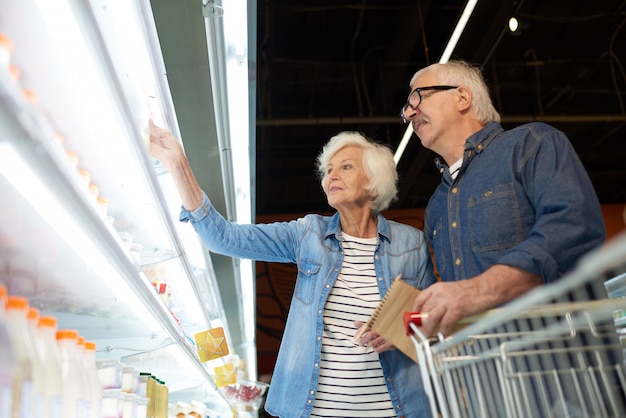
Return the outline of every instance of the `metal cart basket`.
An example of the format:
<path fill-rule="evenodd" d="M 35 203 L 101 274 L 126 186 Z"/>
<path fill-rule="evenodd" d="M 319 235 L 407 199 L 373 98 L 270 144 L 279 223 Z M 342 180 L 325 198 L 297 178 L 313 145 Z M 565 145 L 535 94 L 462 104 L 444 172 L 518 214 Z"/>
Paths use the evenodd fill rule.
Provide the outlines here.
<path fill-rule="evenodd" d="M 626 235 L 622 235 L 582 259 L 575 271 L 555 283 L 538 288 L 504 307 L 491 311 L 479 320 L 449 337 L 426 338 L 414 324 L 410 324 L 422 374 L 434 417 L 626 417 L 626 365 L 624 355 L 623 329 L 616 325 L 625 318 L 626 298 L 608 298 L 605 282 L 614 277 L 623 277 L 626 270 Z"/>

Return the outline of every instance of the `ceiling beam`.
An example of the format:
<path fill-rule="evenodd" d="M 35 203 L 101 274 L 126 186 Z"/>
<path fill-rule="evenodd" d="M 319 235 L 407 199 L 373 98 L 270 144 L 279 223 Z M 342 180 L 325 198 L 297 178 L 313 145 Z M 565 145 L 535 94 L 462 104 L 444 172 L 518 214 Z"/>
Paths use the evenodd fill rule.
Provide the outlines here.
<path fill-rule="evenodd" d="M 309 118 L 287 118 L 265 119 L 257 119 L 256 124 L 259 127 L 274 126 L 305 126 L 328 125 L 379 124 L 400 124 L 400 116 L 366 116 L 360 117 L 356 117 L 331 117 Z M 519 123 L 534 122 L 557 123 L 583 123 L 596 122 L 619 123 L 626 122 L 626 115 L 620 114 L 605 114 L 591 115 L 514 115 L 501 117 L 502 123 Z"/>

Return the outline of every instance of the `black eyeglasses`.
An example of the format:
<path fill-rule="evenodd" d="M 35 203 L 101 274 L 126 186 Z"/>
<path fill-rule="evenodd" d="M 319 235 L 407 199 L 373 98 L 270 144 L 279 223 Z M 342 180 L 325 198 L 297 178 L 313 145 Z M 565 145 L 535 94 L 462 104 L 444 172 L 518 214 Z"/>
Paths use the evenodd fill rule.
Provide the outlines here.
<path fill-rule="evenodd" d="M 437 86 L 419 87 L 413 90 L 410 94 L 407 101 L 401 110 L 400 115 L 404 123 L 406 123 L 409 121 L 404 117 L 406 111 L 409 107 L 413 110 L 417 110 L 423 98 L 421 92 L 424 91 L 434 90 L 435 91 L 444 91 L 458 88 L 458 86 L 438 85 Z"/>

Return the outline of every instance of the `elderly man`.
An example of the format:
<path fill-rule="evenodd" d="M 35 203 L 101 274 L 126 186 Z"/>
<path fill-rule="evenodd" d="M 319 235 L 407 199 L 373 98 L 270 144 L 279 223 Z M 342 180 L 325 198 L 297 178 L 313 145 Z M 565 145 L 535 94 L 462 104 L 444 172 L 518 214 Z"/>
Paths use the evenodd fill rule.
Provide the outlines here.
<path fill-rule="evenodd" d="M 409 97 L 401 112 L 402 119 L 411 124 L 422 145 L 438 154 L 436 164 L 442 176 L 441 182 L 429 201 L 425 216 L 425 234 L 434 256 L 441 282 L 430 286 L 416 298 L 413 310 L 430 313 L 421 330 L 430 336 L 438 326 L 445 336 L 460 319 L 507 302 L 536 286 L 556 280 L 573 267 L 580 256 L 603 243 L 605 239 L 605 229 L 599 202 L 588 175 L 566 135 L 551 126 L 541 123 L 529 123 L 507 131 L 503 129 L 480 70 L 462 60 L 431 65 L 417 72 L 411 80 Z"/>

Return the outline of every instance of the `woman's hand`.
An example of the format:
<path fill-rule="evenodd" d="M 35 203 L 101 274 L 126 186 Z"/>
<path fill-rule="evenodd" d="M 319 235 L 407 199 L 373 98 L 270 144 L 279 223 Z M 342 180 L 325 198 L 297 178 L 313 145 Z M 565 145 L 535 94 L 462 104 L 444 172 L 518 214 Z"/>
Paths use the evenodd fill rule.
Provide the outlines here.
<path fill-rule="evenodd" d="M 157 159 L 168 168 L 175 162 L 185 155 L 180 143 L 169 130 L 157 126 L 151 118 L 149 121 L 150 139 L 149 151 L 152 156 Z"/>
<path fill-rule="evenodd" d="M 203 197 L 202 191 L 194 175 L 181 144 L 175 136 L 169 131 L 156 125 L 152 120 L 149 121 L 150 135 L 150 145 L 149 149 L 152 156 L 160 161 L 167 169 L 171 175 L 182 201 L 183 207 L 190 211 L 196 210 L 202 203 Z"/>
<path fill-rule="evenodd" d="M 380 353 L 396 348 L 393 344 L 387 341 L 381 336 L 370 329 L 368 329 L 362 334 L 357 342 L 360 345 L 364 347 L 368 347 L 372 348 L 375 352 Z M 355 336 L 361 332 L 361 328 L 365 326 L 365 322 L 355 321 L 355 324 L 357 328 L 357 332 Z"/>

